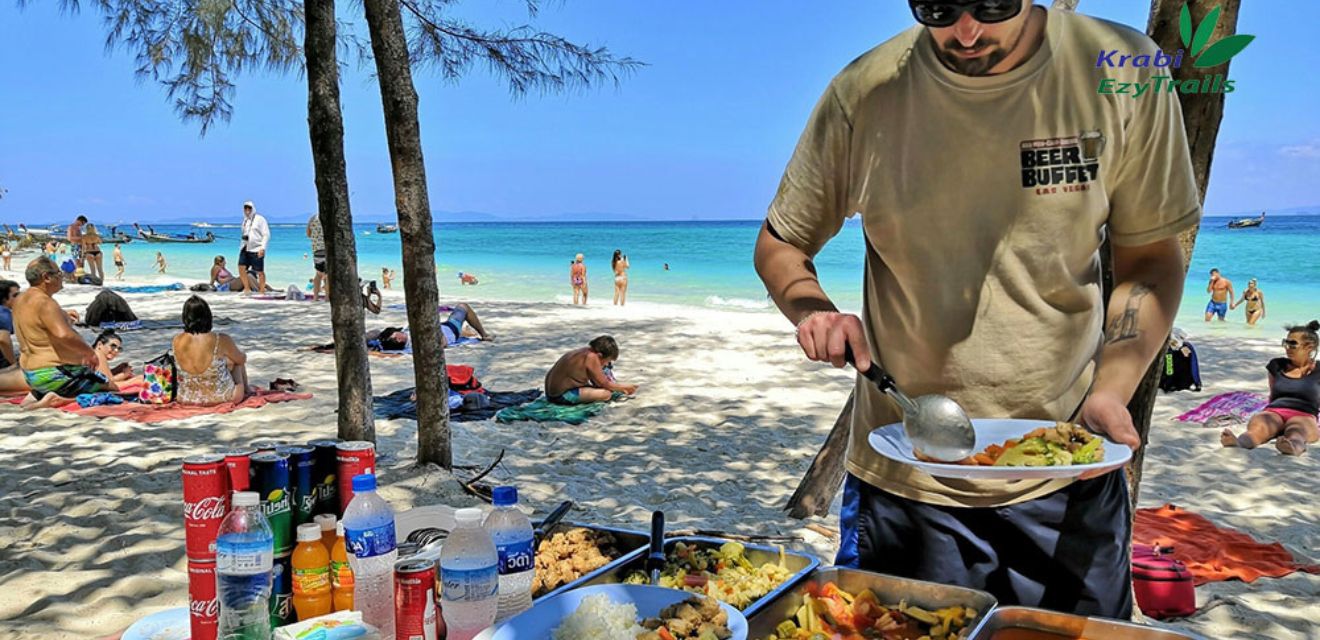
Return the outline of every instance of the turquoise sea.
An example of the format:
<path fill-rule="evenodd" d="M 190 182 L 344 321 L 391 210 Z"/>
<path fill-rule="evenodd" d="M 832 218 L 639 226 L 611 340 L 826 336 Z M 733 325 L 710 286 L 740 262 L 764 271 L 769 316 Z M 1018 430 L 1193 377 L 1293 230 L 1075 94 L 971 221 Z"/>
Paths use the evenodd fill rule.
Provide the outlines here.
<path fill-rule="evenodd" d="M 621 248 L 631 260 L 629 301 L 765 312 L 773 311 L 750 261 L 759 220 L 713 222 L 452 223 L 436 224 L 437 260 L 442 296 L 525 301 L 568 301 L 568 266 L 576 252 L 585 254 L 593 302 L 607 305 L 612 293 L 611 254 Z M 1308 214 L 1272 217 L 1259 229 L 1227 230 L 1228 218 L 1208 217 L 1203 220 L 1177 325 L 1194 332 L 1219 331 L 1273 337 L 1282 323 L 1306 322 L 1320 314 L 1320 211 Z M 239 231 L 236 226 L 222 225 L 210 229 L 218 238 L 214 244 L 148 244 L 139 240 L 123 246 L 131 279 L 152 275 L 155 251 L 165 252 L 171 276 L 206 279 L 213 256 L 223 252 L 235 264 Z M 863 249 L 861 226 L 851 221 L 818 257 L 817 264 L 824 286 L 842 308 L 860 308 Z M 1240 292 L 1253 276 L 1266 296 L 1267 316 L 1258 328 L 1245 327 L 1242 306 L 1230 314 L 1230 322 L 1206 327 L 1203 318 L 1207 272 L 1217 266 Z M 267 261 L 268 277 L 272 285 L 306 284 L 312 270 L 303 226 L 275 224 Z M 374 224 L 357 226 L 358 265 L 364 278 L 379 280 L 381 267 L 401 270 L 400 235 L 376 233 Z M 459 289 L 457 272 L 472 272 L 480 278 L 479 287 Z M 207 231 L 178 225 L 160 225 L 158 232 L 182 233 Z M 107 250 L 106 267 L 113 275 Z"/>

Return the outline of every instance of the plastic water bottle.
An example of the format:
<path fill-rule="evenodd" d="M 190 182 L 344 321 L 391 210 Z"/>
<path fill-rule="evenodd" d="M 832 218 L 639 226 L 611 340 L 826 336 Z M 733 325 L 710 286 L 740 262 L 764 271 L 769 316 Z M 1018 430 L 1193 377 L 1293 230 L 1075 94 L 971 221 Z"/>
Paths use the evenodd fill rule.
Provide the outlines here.
<path fill-rule="evenodd" d="M 234 492 L 232 500 L 233 508 L 222 521 L 218 530 L 216 549 L 217 594 L 220 604 L 218 635 L 219 640 L 269 640 L 271 636 L 271 621 L 269 603 L 272 590 L 272 573 L 274 557 L 274 535 L 265 517 L 261 512 L 259 495 L 255 492 Z"/>
<path fill-rule="evenodd" d="M 516 488 L 509 486 L 494 488 L 493 495 L 494 510 L 485 518 L 484 528 L 492 537 L 498 556 L 499 586 L 496 622 L 502 622 L 532 607 L 531 591 L 534 572 L 534 538 L 532 526 L 526 515 L 517 509 L 518 498 Z"/>
<path fill-rule="evenodd" d="M 382 638 L 393 638 L 395 634 L 394 565 L 397 558 L 394 512 L 387 502 L 376 493 L 375 475 L 363 474 L 352 477 L 353 498 L 345 510 L 343 518 L 349 562 L 354 578 L 353 602 L 356 609 L 362 613 L 364 621 L 378 628 Z"/>
<path fill-rule="evenodd" d="M 498 557 L 492 538 L 481 525 L 482 515 L 478 508 L 457 509 L 455 516 L 457 525 L 445 542 L 441 552 L 440 563 L 442 586 L 442 611 L 447 630 L 447 640 L 469 640 L 494 623 L 497 611 L 499 582 Z"/>

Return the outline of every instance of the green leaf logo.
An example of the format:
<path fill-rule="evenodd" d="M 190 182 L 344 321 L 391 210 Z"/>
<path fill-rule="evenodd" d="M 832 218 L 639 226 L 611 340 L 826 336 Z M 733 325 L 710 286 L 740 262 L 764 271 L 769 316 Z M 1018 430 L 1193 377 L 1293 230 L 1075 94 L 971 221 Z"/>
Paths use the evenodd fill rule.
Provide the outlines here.
<path fill-rule="evenodd" d="M 1243 50 L 1254 40 L 1255 36 L 1243 34 L 1234 35 L 1212 43 L 1210 39 L 1217 26 L 1221 16 L 1221 7 L 1216 7 L 1210 11 L 1200 25 L 1194 25 L 1188 4 L 1184 4 L 1180 16 L 1179 27 L 1180 37 L 1189 54 L 1194 57 L 1193 66 L 1197 68 L 1213 67 L 1227 62 Z"/>

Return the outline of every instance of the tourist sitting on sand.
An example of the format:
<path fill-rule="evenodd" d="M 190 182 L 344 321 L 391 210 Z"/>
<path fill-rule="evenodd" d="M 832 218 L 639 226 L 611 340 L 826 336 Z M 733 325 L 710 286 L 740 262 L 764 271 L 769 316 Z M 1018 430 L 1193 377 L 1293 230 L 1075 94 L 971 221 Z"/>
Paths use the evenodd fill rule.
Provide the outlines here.
<path fill-rule="evenodd" d="M 617 343 L 611 336 L 603 335 L 592 340 L 587 347 L 579 348 L 564 354 L 551 368 L 545 376 L 545 392 L 549 402 L 565 405 L 583 404 L 610 401 L 616 391 L 632 396 L 639 386 L 632 384 L 621 384 L 614 380 L 611 368 L 619 354 Z"/>
<path fill-rule="evenodd" d="M 172 344 L 177 368 L 177 401 L 182 404 L 207 406 L 233 402 L 242 402 L 249 393 L 245 354 L 227 334 L 212 332 L 212 312 L 205 300 L 195 295 L 184 302 L 182 314 L 183 332 L 174 337 Z"/>
<path fill-rule="evenodd" d="M 97 369 L 104 376 L 109 379 L 112 386 L 117 389 L 130 385 L 143 384 L 145 379 L 141 376 L 135 375 L 130 364 L 124 363 L 111 367 L 112 361 L 122 355 L 123 349 L 123 340 L 112 328 L 101 332 L 93 342 L 92 347 L 98 357 L 99 363 Z"/>
<path fill-rule="evenodd" d="M 18 364 L 18 352 L 12 338 L 14 332 L 12 312 L 12 307 L 17 300 L 20 288 L 18 283 L 10 280 L 0 280 L 0 394 L 17 394 L 29 391 L 26 380 Z"/>
<path fill-rule="evenodd" d="M 243 283 L 242 279 L 235 275 L 227 269 L 225 256 L 217 255 L 214 259 L 210 274 L 210 280 L 209 284 L 218 292 L 239 292 L 243 291 Z"/>
<path fill-rule="evenodd" d="M 1230 429 L 1223 429 L 1220 442 L 1226 447 L 1254 448 L 1274 439 L 1278 450 L 1286 455 L 1299 455 L 1306 450 L 1307 445 L 1320 439 L 1320 431 L 1317 427 L 1317 416 L 1320 412 L 1320 370 L 1316 363 L 1317 349 L 1320 344 L 1320 321 L 1313 320 L 1306 325 L 1289 327 L 1287 336 L 1282 342 L 1287 357 L 1273 359 L 1266 366 L 1270 388 L 1269 403 L 1265 409 L 1252 416 L 1244 433 L 1235 436 Z"/>
<path fill-rule="evenodd" d="M 24 274 L 31 287 L 20 296 L 13 306 L 14 325 L 22 353 L 21 365 L 31 393 L 21 402 L 24 408 L 56 407 L 74 401 L 78 395 L 103 391 L 109 388 L 109 381 L 96 370 L 100 360 L 74 329 L 71 318 L 52 297 L 64 287 L 60 268 L 45 256 L 30 262 Z"/>
<path fill-rule="evenodd" d="M 461 337 L 474 337 L 484 341 L 495 340 L 495 335 L 486 330 L 474 309 L 466 303 L 458 303 L 450 314 L 441 324 L 442 345 L 447 346 L 456 342 Z M 378 332 L 369 331 L 366 336 L 367 341 L 379 341 L 381 351 L 400 351 L 406 348 L 410 338 L 407 328 L 388 327 Z"/>

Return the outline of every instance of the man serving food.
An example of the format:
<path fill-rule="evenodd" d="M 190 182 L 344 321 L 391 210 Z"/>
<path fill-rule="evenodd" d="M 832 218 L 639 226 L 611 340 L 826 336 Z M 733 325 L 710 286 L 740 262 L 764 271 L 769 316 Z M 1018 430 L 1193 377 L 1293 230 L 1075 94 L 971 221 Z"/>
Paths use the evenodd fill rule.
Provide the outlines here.
<path fill-rule="evenodd" d="M 1126 405 L 1168 333 L 1182 293 L 1182 254 L 1175 236 L 1199 223 L 1201 212 L 1176 93 L 1159 92 L 1124 101 L 1096 94 L 1099 82 L 1147 82 L 1154 69 L 1095 66 L 1098 51 L 1154 54 L 1156 45 L 1136 30 L 1072 13 L 1052 11 L 1017 0 L 945 1 L 908 0 L 918 24 L 866 53 L 837 74 L 817 104 L 785 172 L 757 241 L 755 266 L 779 308 L 797 327 L 797 339 L 807 358 L 843 367 L 848 346 L 860 371 L 880 363 L 910 396 L 937 393 L 952 397 L 974 418 L 1026 418 L 1074 422 L 1133 449 L 1141 444 Z M 875 453 L 866 440 L 871 429 L 902 420 L 897 405 L 859 375 L 854 395 L 838 564 L 988 590 L 1003 603 L 1122 618 L 1131 614 L 1129 494 L 1122 471 L 1080 480 L 956 480 L 940 478 Z M 861 214 L 866 246 L 862 316 L 839 312 L 817 280 L 812 259 L 851 215 Z M 1108 317 L 1104 317 L 1099 252 L 1106 234 L 1113 245 L 1114 284 Z"/>

